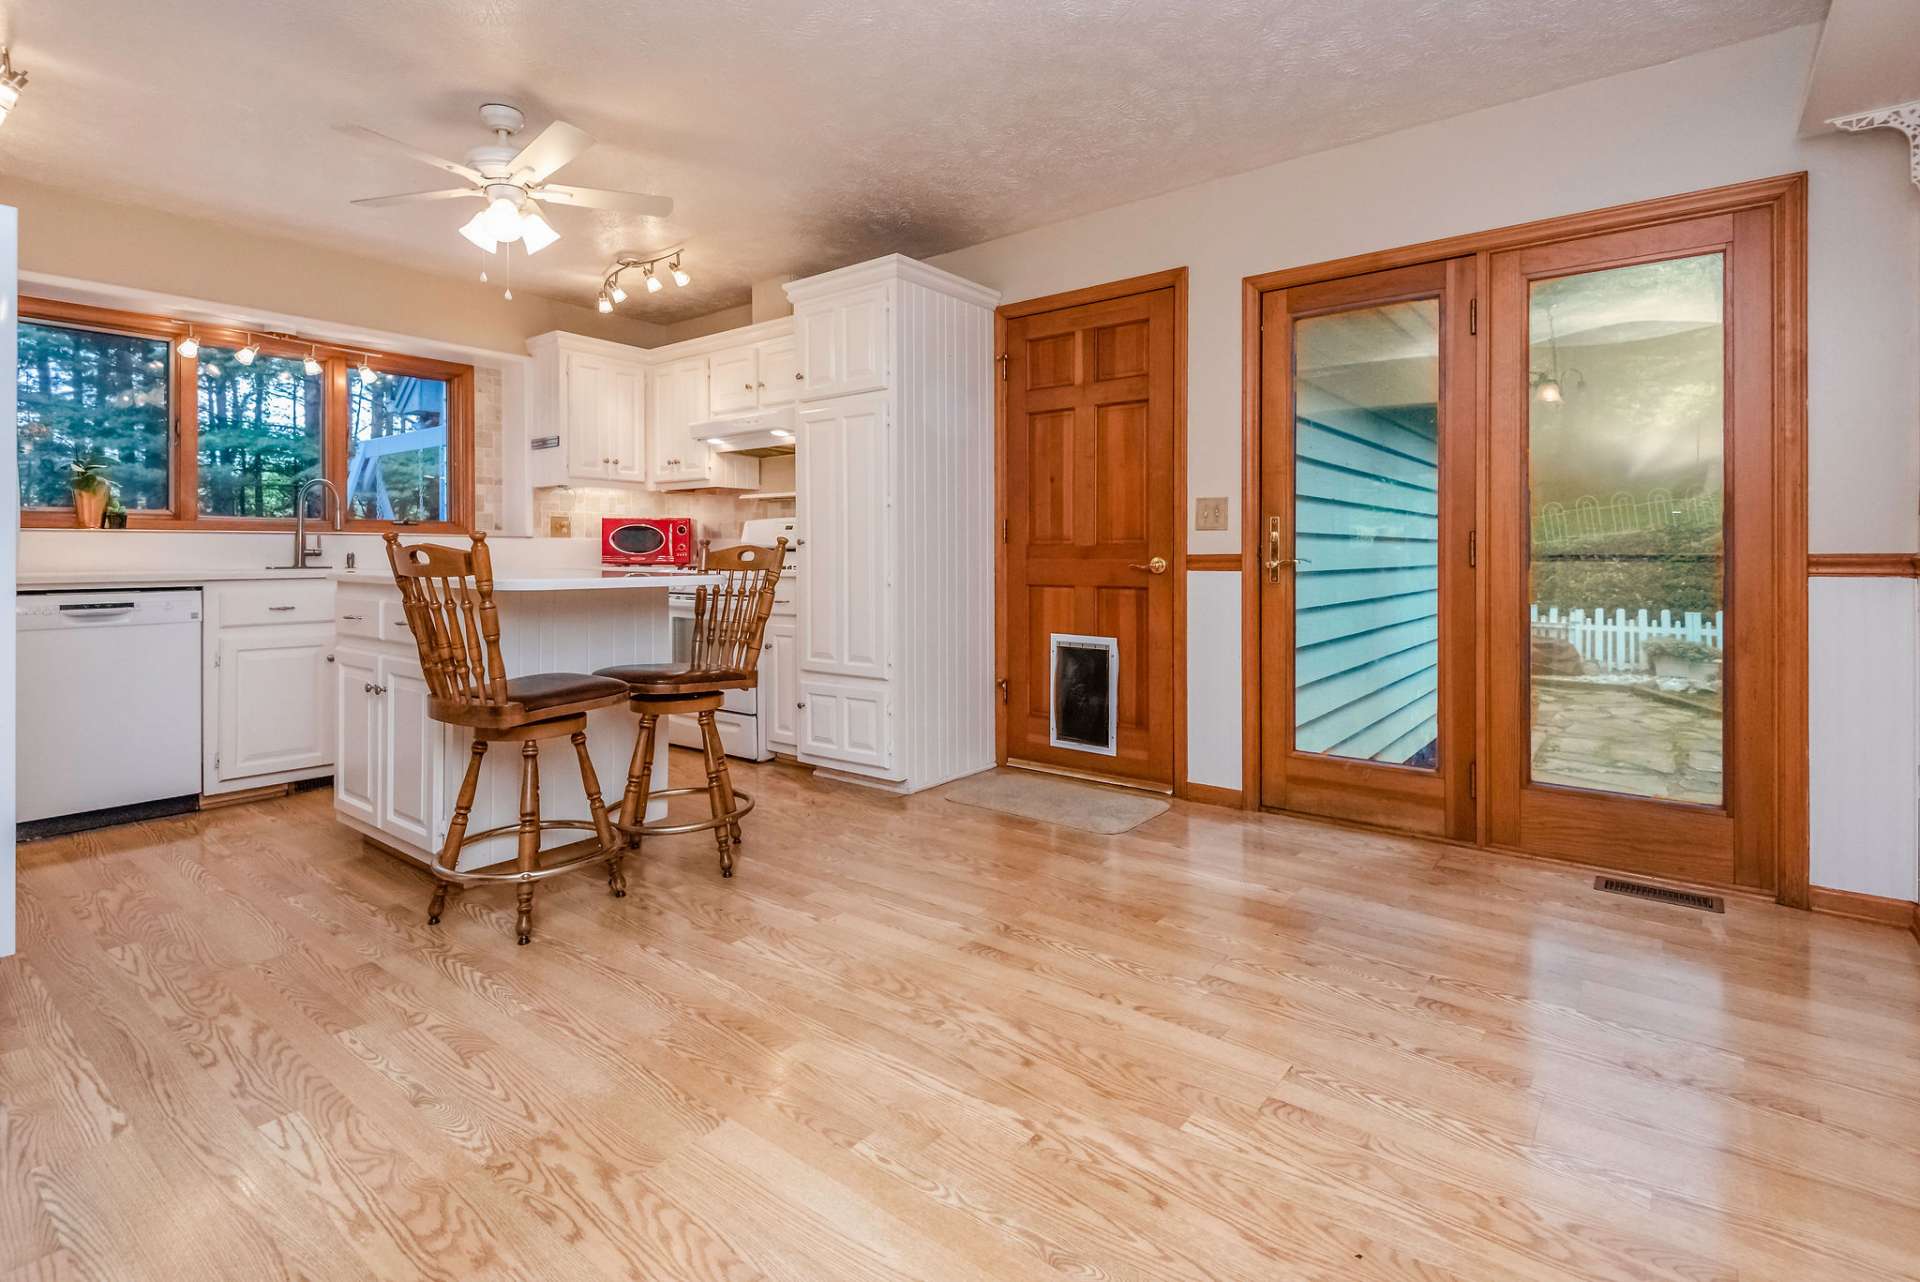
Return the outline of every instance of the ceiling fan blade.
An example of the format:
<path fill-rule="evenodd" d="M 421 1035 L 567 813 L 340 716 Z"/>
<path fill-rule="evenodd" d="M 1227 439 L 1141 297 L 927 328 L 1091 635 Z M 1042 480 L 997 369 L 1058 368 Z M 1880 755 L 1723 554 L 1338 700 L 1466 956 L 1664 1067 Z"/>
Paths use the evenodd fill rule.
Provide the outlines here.
<path fill-rule="evenodd" d="M 427 202 L 466 197 L 484 197 L 484 192 L 481 188 L 468 187 L 397 194 L 379 197 L 358 199 L 351 201 L 353 205 L 367 207 L 380 207 L 403 204 Z"/>
<path fill-rule="evenodd" d="M 542 199 L 575 206 L 639 214 L 663 218 L 670 216 L 674 207 L 673 199 L 663 196 L 549 184 L 539 188 L 536 194 Z"/>
<path fill-rule="evenodd" d="M 592 137 L 582 130 L 563 121 L 554 121 L 518 153 L 509 163 L 509 171 L 517 175 L 525 171 L 527 182 L 537 183 L 569 162 L 593 145 Z"/>
<path fill-rule="evenodd" d="M 486 182 L 484 176 L 477 170 L 463 164 L 440 157 L 365 127 L 355 125 L 339 126 L 340 132 L 366 141 L 370 141 L 401 152 L 417 160 L 477 184 Z"/>

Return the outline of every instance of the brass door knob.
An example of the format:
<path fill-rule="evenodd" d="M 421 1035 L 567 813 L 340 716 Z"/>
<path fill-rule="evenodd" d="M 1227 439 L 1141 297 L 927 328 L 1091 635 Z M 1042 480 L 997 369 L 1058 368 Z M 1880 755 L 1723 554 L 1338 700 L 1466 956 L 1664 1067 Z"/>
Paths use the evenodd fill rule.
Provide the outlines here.
<path fill-rule="evenodd" d="M 1129 568 L 1137 570 L 1143 570 L 1156 575 L 1164 574 L 1168 568 L 1168 562 L 1164 557 L 1156 556 L 1146 563 L 1130 563 Z"/>

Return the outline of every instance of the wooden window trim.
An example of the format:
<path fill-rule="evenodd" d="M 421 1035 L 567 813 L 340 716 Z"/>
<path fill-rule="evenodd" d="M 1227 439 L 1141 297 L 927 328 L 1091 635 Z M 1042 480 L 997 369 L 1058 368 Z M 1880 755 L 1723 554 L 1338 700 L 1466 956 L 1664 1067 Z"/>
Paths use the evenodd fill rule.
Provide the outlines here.
<path fill-rule="evenodd" d="M 189 531 L 282 532 L 295 527 L 291 518 L 203 516 L 198 512 L 198 359 L 182 357 L 171 346 L 190 332 L 205 346 L 237 348 L 252 340 L 264 355 L 303 359 L 312 352 L 324 365 L 320 473 L 345 494 L 347 470 L 347 370 L 364 360 L 378 372 L 447 380 L 450 520 L 402 525 L 377 520 L 345 519 L 343 529 L 349 532 L 465 533 L 470 527 L 474 508 L 474 366 L 415 356 L 309 340 L 229 326 L 201 324 L 162 316 L 24 296 L 19 301 L 19 321 L 52 323 L 104 332 L 165 339 L 169 342 L 170 448 L 169 471 L 170 504 L 166 511 L 128 512 L 128 529 Z M 21 529 L 74 529 L 71 507 L 20 509 Z M 331 529 L 329 521 L 318 521 L 316 529 Z"/>

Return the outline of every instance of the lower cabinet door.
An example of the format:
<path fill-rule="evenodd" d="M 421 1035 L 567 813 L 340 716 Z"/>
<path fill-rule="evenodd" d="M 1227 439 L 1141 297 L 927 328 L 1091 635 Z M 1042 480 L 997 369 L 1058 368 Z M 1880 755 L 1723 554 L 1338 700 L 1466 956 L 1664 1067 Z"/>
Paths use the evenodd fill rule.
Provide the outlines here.
<path fill-rule="evenodd" d="M 437 848 L 435 825 L 435 788 L 441 725 L 429 716 L 429 690 L 417 663 L 387 656 L 380 659 L 376 687 L 384 750 L 380 775 L 378 828 L 395 838 L 431 851 Z"/>
<path fill-rule="evenodd" d="M 768 718 L 768 746 L 792 753 L 797 746 L 799 702 L 801 698 L 795 621 L 789 619 L 770 619 L 767 632 L 767 650 L 762 656 L 760 668 L 760 713 Z"/>
<path fill-rule="evenodd" d="M 803 673 L 800 679 L 798 755 L 802 761 L 830 765 L 849 765 L 883 773 L 892 768 L 891 691 L 886 682 L 821 679 Z"/>
<path fill-rule="evenodd" d="M 377 827 L 380 821 L 377 793 L 381 741 L 384 731 L 374 691 L 381 661 L 375 653 L 342 646 L 335 650 L 333 711 L 337 728 L 334 792 L 336 810 L 364 824 Z"/>
<path fill-rule="evenodd" d="M 225 781 L 324 767 L 333 760 L 333 701 L 327 660 L 334 639 L 331 624 L 227 628 L 218 634 L 218 776 Z"/>

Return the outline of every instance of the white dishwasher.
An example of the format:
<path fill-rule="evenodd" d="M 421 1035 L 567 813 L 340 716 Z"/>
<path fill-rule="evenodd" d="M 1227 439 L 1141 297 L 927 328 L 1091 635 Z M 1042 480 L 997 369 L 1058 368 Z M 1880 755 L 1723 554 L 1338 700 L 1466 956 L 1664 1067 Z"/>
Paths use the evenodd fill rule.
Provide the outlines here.
<path fill-rule="evenodd" d="M 18 726 L 17 819 L 24 822 L 182 797 L 201 792 L 201 594 L 196 588 L 104 591 L 21 593 L 16 597 Z"/>

